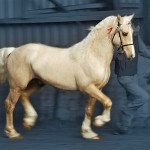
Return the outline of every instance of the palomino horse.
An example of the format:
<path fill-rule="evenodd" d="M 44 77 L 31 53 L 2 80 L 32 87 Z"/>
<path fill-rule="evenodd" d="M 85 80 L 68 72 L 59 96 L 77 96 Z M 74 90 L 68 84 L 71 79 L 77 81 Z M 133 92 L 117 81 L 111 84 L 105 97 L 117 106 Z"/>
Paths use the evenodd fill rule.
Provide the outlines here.
<path fill-rule="evenodd" d="M 48 84 L 61 89 L 70 90 L 79 90 L 84 93 L 88 95 L 88 101 L 86 107 L 86 111 L 84 120 L 82 124 L 81 131 L 83 137 L 87 139 L 99 139 L 98 134 L 91 130 L 91 119 L 92 113 L 96 99 L 103 104 L 104 110 L 101 116 L 96 117 L 94 124 L 98 126 L 102 126 L 102 125 L 110 120 L 110 114 L 112 103 L 109 97 L 108 97 L 102 92 L 102 88 L 106 85 L 109 79 L 110 75 L 110 66 L 112 59 L 114 50 L 113 47 L 114 45 L 118 46 L 121 51 L 125 53 L 128 59 L 131 59 L 135 57 L 134 47 L 133 45 L 131 21 L 133 15 L 121 17 L 122 16 L 111 16 L 106 18 L 99 23 L 94 27 L 91 30 L 87 37 L 80 42 L 68 48 L 60 48 L 52 47 L 40 44 L 28 44 L 21 46 L 17 48 L 10 48 L 2 49 L 0 54 L 1 60 L 0 72 L 1 74 L 0 79 L 5 80 L 4 76 L 8 75 L 7 76 L 8 81 L 10 86 L 10 90 L 8 95 L 5 101 L 6 115 L 6 126 L 5 131 L 6 135 L 10 138 L 17 138 L 21 136 L 15 129 L 13 123 L 13 113 L 15 105 L 19 98 L 25 110 L 24 125 L 26 127 L 33 126 L 36 120 L 37 116 L 36 112 L 32 106 L 29 100 L 29 96 L 34 92 L 39 89 L 42 84 L 40 83 Z"/>

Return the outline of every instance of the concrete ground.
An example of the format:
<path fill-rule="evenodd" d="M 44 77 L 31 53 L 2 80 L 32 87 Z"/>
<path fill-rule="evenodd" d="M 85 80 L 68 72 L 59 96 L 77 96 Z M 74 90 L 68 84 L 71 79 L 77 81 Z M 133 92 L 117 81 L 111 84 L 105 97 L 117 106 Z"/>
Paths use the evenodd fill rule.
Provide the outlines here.
<path fill-rule="evenodd" d="M 81 135 L 80 134 L 80 124 L 71 123 L 67 122 L 53 121 L 54 122 L 48 121 L 38 122 L 37 124 L 31 131 L 27 131 L 22 128 L 21 124 L 16 125 L 17 130 L 23 135 L 23 139 L 15 140 L 11 140 L 5 137 L 3 132 L 4 124 L 0 124 L 0 150 L 149 150 L 150 148 L 150 129 L 132 129 L 132 132 L 126 135 L 113 135 L 112 133 L 112 129 L 108 128 L 109 127 L 98 128 L 94 128 L 94 130 L 100 134 L 101 139 L 99 140 L 88 140 L 82 139 Z"/>

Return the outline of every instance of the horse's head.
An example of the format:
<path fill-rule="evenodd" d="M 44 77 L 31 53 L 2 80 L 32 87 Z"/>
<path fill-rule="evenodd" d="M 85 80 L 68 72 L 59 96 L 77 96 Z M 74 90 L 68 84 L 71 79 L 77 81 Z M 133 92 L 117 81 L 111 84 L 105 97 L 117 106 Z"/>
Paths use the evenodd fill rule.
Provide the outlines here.
<path fill-rule="evenodd" d="M 127 58 L 129 59 L 133 59 L 135 56 L 135 52 L 133 42 L 133 36 L 132 38 L 133 30 L 131 25 L 131 21 L 134 15 L 126 16 L 122 17 L 118 15 L 117 17 L 118 25 L 115 31 L 114 35 L 112 39 L 113 44 L 117 46 L 120 52 L 125 52 Z"/>

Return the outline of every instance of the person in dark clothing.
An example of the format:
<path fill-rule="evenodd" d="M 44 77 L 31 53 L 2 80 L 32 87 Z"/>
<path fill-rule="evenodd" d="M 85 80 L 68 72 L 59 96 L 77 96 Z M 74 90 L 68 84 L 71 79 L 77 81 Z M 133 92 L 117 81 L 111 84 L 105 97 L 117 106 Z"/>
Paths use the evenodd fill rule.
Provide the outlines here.
<path fill-rule="evenodd" d="M 137 27 L 134 32 L 133 37 L 133 41 L 135 49 L 135 57 L 134 59 L 130 61 L 126 59 L 126 57 L 124 53 L 117 53 L 115 57 L 115 74 L 117 74 L 117 77 L 118 81 L 123 88 L 124 88 L 126 95 L 125 99 L 124 97 L 124 102 L 119 113 L 119 119 L 116 123 L 116 125 L 115 129 L 113 133 L 116 134 L 123 134 L 127 133 L 130 127 L 135 114 L 140 107 L 148 100 L 150 99 L 149 95 L 138 83 L 137 71 L 138 59 L 138 54 L 142 55 L 146 57 L 150 58 L 150 51 L 145 51 L 148 49 L 146 49 L 141 45 L 142 43 L 142 41 L 139 35 L 138 28 L 140 27 Z"/>

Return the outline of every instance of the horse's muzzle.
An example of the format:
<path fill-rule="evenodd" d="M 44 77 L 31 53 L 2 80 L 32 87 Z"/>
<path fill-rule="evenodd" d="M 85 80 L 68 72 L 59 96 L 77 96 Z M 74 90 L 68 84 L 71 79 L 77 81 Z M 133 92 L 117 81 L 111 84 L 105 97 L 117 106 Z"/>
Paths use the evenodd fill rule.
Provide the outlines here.
<path fill-rule="evenodd" d="M 128 59 L 129 61 L 133 60 L 134 56 L 132 54 Z"/>

